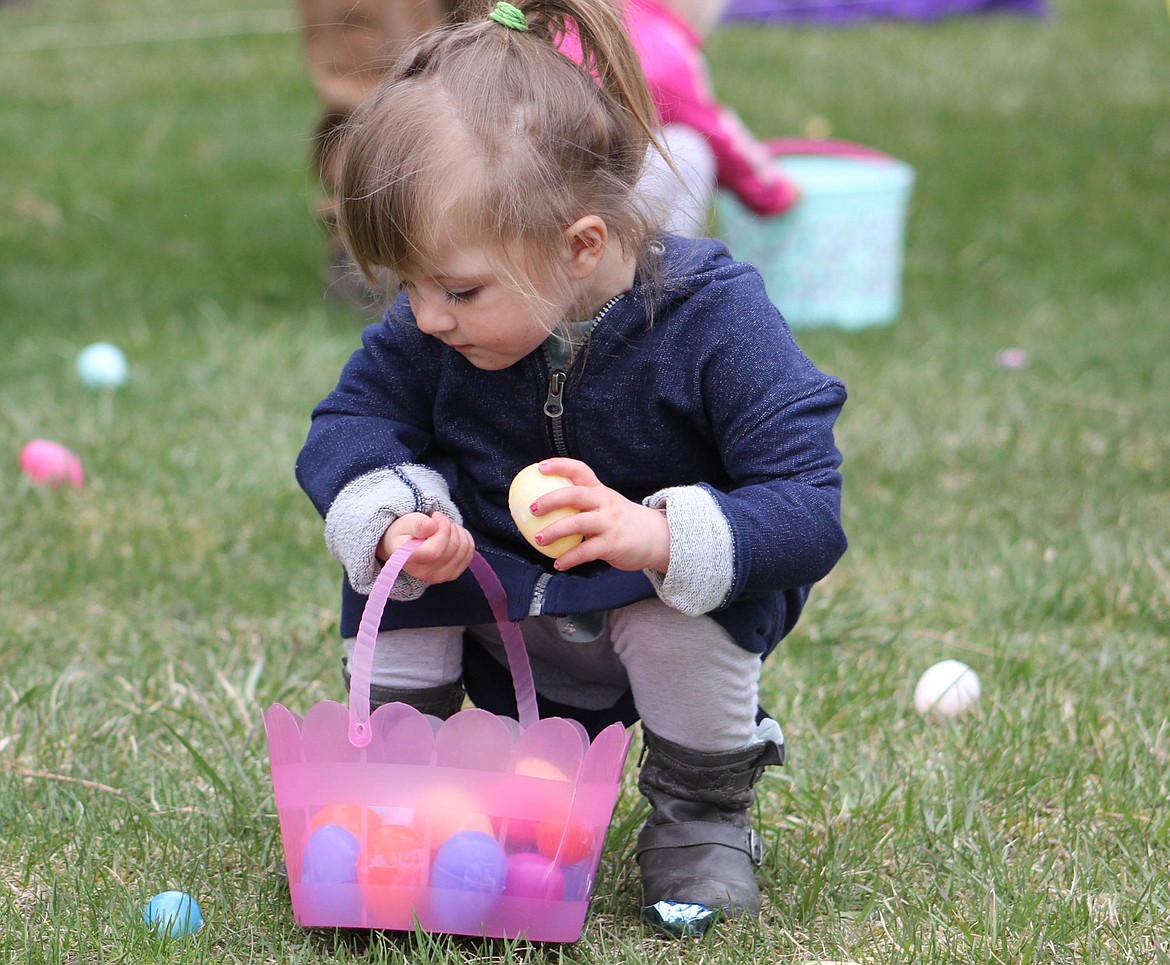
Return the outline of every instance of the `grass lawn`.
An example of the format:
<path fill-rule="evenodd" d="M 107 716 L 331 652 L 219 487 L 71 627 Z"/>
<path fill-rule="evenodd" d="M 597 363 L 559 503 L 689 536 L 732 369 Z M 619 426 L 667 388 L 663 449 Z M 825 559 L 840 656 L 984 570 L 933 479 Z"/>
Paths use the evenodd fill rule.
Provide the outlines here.
<path fill-rule="evenodd" d="M 227 0 L 25 0 L 0 10 L 0 635 L 0 952 L 11 962 L 729 962 L 1166 962 L 1170 937 L 1170 457 L 1170 19 L 1161 0 L 1054 0 L 1051 19 L 973 18 L 828 29 L 740 26 L 720 30 L 709 47 L 715 86 L 761 137 L 825 133 L 878 146 L 917 170 L 907 239 L 903 314 L 894 325 L 855 332 L 801 329 L 802 347 L 851 389 L 841 427 L 850 551 L 765 670 L 765 698 L 790 738 L 791 764 L 761 781 L 765 916 L 684 945 L 655 939 L 639 925 L 632 839 L 641 815 L 632 759 L 582 941 L 566 947 L 298 929 L 276 872 L 282 859 L 260 711 L 277 700 L 297 710 L 340 695 L 335 624 L 338 573 L 324 550 L 320 522 L 291 475 L 312 405 L 328 390 L 358 337 L 361 319 L 321 297 L 322 239 L 311 215 L 316 191 L 305 162 L 316 112 L 290 5 L 267 0 L 241 11 Z M 919 673 L 946 656 L 978 669 L 985 692 L 974 715 L 948 727 L 919 718 L 910 699 Z M 32 437 L 52 437 L 81 454 L 89 480 L 83 490 L 44 490 L 23 481 L 16 456 Z M 170 887 L 194 894 L 208 922 L 194 939 L 160 944 L 140 924 L 147 898 Z M 131 380 L 115 392 L 85 390 L 72 373 L 76 352 L 96 339 L 117 343 L 130 358 Z M 1006 347 L 1027 353 L 1023 369 L 996 364 Z"/>

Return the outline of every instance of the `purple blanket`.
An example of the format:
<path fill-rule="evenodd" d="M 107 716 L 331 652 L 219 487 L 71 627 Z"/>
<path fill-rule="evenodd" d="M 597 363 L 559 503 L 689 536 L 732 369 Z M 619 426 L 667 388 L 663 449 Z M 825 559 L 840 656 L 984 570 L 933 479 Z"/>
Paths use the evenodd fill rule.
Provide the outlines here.
<path fill-rule="evenodd" d="M 1048 13 L 1047 0 L 732 0 L 724 16 L 724 21 L 751 20 L 801 21 L 843 24 L 879 18 L 892 18 L 930 20 L 948 16 L 983 13 L 1009 13 L 1042 17 Z"/>

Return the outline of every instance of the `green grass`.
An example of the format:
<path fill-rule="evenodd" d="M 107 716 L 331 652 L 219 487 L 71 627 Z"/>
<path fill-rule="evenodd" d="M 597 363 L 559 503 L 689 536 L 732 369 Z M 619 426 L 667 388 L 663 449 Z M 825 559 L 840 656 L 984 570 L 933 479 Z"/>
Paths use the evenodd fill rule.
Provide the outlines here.
<path fill-rule="evenodd" d="M 276 700 L 298 709 L 339 693 L 334 634 L 337 575 L 324 550 L 320 523 L 291 476 L 310 411 L 356 343 L 360 320 L 321 298 L 322 240 L 311 216 L 316 193 L 305 160 L 316 111 L 290 9 L 273 2 L 239 15 L 227 1 L 40 0 L 0 7 L 0 336 L 0 948 L 11 962 L 757 962 L 1158 962 L 1169 937 L 1170 635 L 1170 19 L 1156 0 L 1056 0 L 1050 21 L 995 18 L 848 28 L 728 28 L 711 41 L 715 85 L 761 137 L 819 131 L 875 145 L 912 163 L 918 175 L 907 236 L 904 313 L 892 327 L 862 331 L 802 330 L 800 343 L 852 393 L 840 426 L 851 549 L 766 671 L 766 698 L 789 734 L 792 766 L 764 778 L 760 817 L 767 843 L 765 917 L 684 946 L 651 938 L 636 921 L 632 841 L 639 815 L 631 765 L 583 940 L 566 948 L 298 930 L 275 873 L 281 857 L 259 711 Z M 915 715 L 909 697 L 922 668 L 950 655 L 975 665 L 985 687 L 978 713 L 954 726 L 935 726 Z M 82 454 L 90 481 L 82 491 L 34 490 L 20 478 L 16 453 L 33 436 L 54 437 Z M 143 933 L 140 911 L 151 894 L 174 886 L 199 898 L 208 923 L 195 939 L 159 945 Z M 116 393 L 90 393 L 71 374 L 75 352 L 97 338 L 117 342 L 131 358 L 132 380 Z M 1000 369 L 995 356 L 1010 345 L 1029 353 L 1027 369 Z"/>

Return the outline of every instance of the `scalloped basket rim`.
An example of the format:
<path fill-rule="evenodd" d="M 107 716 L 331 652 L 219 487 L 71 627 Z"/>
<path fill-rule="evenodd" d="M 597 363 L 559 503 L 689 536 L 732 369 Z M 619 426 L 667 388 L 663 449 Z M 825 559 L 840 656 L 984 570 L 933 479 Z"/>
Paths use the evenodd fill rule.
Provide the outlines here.
<path fill-rule="evenodd" d="M 512 740 L 508 757 L 513 757 L 543 733 L 561 736 L 557 757 L 578 771 L 587 761 L 594 780 L 619 782 L 632 740 L 631 729 L 617 722 L 605 727 L 591 742 L 585 729 L 578 721 L 561 717 L 545 717 L 524 728 L 516 720 L 473 707 L 464 708 L 445 721 L 401 702 L 382 705 L 370 714 L 370 726 L 378 732 L 378 725 L 391 728 L 425 720 L 435 744 L 441 743 L 440 735 L 448 726 L 459 727 L 472 720 L 489 718 L 500 723 Z M 262 714 L 272 763 L 286 762 L 302 756 L 294 752 L 294 746 L 303 750 L 306 743 L 319 740 L 340 750 L 337 760 L 359 761 L 365 748 L 355 747 L 349 740 L 350 710 L 344 705 L 334 700 L 323 700 L 315 704 L 302 716 L 279 702 L 272 703 Z M 580 740 L 580 744 L 565 748 L 564 736 L 571 733 Z M 620 737 L 611 736 L 620 731 Z"/>

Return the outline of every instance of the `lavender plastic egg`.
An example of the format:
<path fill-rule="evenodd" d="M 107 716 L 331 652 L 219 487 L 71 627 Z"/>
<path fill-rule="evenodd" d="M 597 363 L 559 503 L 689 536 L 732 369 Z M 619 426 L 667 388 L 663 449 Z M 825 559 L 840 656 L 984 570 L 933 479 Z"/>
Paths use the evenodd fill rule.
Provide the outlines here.
<path fill-rule="evenodd" d="M 431 871 L 431 908 L 438 930 L 458 933 L 475 932 L 495 906 L 504 888 L 508 864 L 504 849 L 493 837 L 479 831 L 465 831 L 448 838 L 436 854 Z"/>
<path fill-rule="evenodd" d="M 304 851 L 302 881 L 308 884 L 355 884 L 358 880 L 358 863 L 360 843 L 357 837 L 346 829 L 334 824 L 325 824 L 315 830 L 310 836 Z"/>

